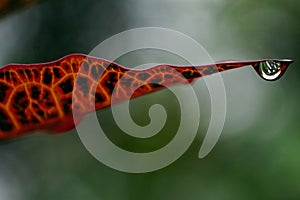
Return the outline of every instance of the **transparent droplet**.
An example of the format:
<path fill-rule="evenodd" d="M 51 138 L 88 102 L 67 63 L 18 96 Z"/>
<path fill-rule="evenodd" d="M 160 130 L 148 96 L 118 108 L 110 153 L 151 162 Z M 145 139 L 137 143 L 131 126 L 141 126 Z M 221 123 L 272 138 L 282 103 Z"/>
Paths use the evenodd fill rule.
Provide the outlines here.
<path fill-rule="evenodd" d="M 262 77 L 267 80 L 274 80 L 280 76 L 281 74 L 281 63 L 276 61 L 264 61 L 259 63 L 259 72 Z"/>

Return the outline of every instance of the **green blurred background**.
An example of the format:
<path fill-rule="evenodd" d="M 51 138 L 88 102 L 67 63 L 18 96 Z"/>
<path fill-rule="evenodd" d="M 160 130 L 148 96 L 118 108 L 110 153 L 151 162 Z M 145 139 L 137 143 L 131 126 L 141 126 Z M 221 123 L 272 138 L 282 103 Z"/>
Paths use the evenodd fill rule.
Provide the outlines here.
<path fill-rule="evenodd" d="M 10 63 L 30 63 L 50 61 L 71 53 L 88 53 L 98 44 L 110 36 L 131 28 L 150 26 L 170 28 L 187 34 L 203 45 L 214 60 L 242 60 L 266 58 L 291 58 L 295 61 L 282 78 L 275 82 L 265 82 L 250 67 L 223 73 L 223 78 L 227 94 L 227 115 L 223 132 L 219 141 L 211 153 L 203 159 L 199 159 L 197 155 L 206 130 L 209 117 L 209 95 L 203 82 L 199 81 L 195 84 L 204 92 L 198 92 L 204 106 L 197 138 L 185 154 L 171 165 L 158 171 L 142 174 L 130 174 L 117 171 L 104 165 L 92 157 L 84 147 L 75 131 L 63 135 L 55 136 L 44 134 L 36 134 L 22 139 L 0 144 L 0 200 L 67 199 L 191 199 L 300 199 L 300 141 L 299 106 L 300 68 L 298 67 L 300 46 L 300 1 L 294 0 L 200 0 L 152 0 L 105 1 L 95 0 L 45 0 L 23 7 L 20 3 L 14 6 L 5 7 L 5 1 L 1 0 L 0 7 L 4 8 L 0 16 L 0 67 Z M 178 103 L 170 91 L 165 90 L 131 101 L 132 115 L 139 125 L 149 123 L 147 110 L 152 103 L 160 103 L 165 105 L 169 116 L 166 126 L 157 136 L 146 140 L 132 138 L 122 133 L 113 121 L 110 108 L 97 113 L 101 122 L 111 134 L 110 139 L 125 149 L 140 152 L 158 149 L 172 139 L 180 118 Z M 121 59 L 124 65 L 135 61 Z M 157 56 L 150 52 L 154 62 Z M 168 55 L 161 60 L 168 62 Z M 13 1 L 26 3 L 31 1 Z"/>

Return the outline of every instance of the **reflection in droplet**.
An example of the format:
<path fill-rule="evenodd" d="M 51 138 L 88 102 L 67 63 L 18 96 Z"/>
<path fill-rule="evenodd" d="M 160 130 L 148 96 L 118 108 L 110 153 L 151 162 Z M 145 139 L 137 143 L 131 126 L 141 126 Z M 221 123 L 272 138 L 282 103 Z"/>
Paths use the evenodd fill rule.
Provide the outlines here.
<path fill-rule="evenodd" d="M 259 72 L 262 77 L 267 80 L 273 80 L 277 78 L 281 73 L 281 64 L 279 62 L 273 61 L 264 61 L 259 63 Z"/>
<path fill-rule="evenodd" d="M 281 59 L 279 60 L 265 60 L 261 61 L 258 63 L 253 65 L 253 66 L 259 75 L 264 79 L 270 81 L 279 79 L 284 73 L 289 65 L 294 61 L 287 59 Z"/>

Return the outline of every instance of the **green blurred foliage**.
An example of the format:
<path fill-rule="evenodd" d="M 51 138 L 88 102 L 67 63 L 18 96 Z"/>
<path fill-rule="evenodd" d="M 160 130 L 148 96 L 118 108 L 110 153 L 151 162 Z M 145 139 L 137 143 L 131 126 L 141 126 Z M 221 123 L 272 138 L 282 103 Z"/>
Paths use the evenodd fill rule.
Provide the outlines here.
<path fill-rule="evenodd" d="M 300 148 L 299 115 L 299 45 L 299 1 L 244 0 L 240 1 L 227 0 L 199 1 L 188 0 L 162 1 L 130 0 L 126 1 L 70 0 L 51 0 L 42 2 L 5 16 L 0 20 L 0 64 L 17 63 L 30 63 L 50 61 L 71 53 L 88 53 L 100 42 L 113 35 L 130 28 L 145 26 L 155 26 L 171 28 L 190 35 L 205 46 L 214 59 L 246 59 L 270 57 L 291 57 L 295 62 L 280 81 L 272 83 L 264 82 L 251 71 L 227 73 L 224 77 L 228 101 L 228 114 L 222 136 L 213 151 L 204 159 L 199 159 L 197 156 L 207 124 L 200 126 L 197 139 L 183 156 L 171 165 L 158 171 L 144 174 L 128 174 L 111 169 L 93 158 L 84 147 L 75 131 L 57 136 L 38 134 L 6 143 L 0 144 L 0 199 L 76 199 L 196 199 L 300 199 L 300 161 L 299 156 Z M 132 138 L 121 132 L 113 121 L 110 108 L 97 113 L 101 122 L 112 134 L 108 136 L 115 143 L 126 149 L 139 152 L 149 151 L 160 148 L 171 140 L 179 120 L 178 103 L 168 89 L 135 100 L 131 102 L 133 119 L 141 125 L 149 122 L 148 111 L 150 105 L 158 102 L 166 106 L 169 118 L 166 125 L 159 135 L 146 140 Z M 209 119 L 209 114 L 203 114 L 203 121 Z M 250 102 L 256 100 L 260 106 L 256 107 Z M 252 83 L 255 87 L 244 88 Z M 251 115 L 251 110 L 255 110 L 255 115 Z"/>

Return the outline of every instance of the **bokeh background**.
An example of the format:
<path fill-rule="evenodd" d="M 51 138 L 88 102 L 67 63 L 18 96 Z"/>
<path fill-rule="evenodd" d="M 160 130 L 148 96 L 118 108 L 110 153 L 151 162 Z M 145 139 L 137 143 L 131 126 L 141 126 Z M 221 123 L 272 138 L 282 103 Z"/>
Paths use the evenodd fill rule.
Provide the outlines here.
<path fill-rule="evenodd" d="M 216 146 L 210 154 L 202 160 L 197 156 L 210 116 L 209 94 L 202 80 L 195 82 L 200 89 L 197 94 L 201 100 L 201 120 L 197 138 L 185 154 L 171 165 L 158 171 L 142 174 L 130 174 L 117 171 L 104 165 L 92 157 L 84 147 L 75 131 L 71 131 L 67 134 L 56 136 L 40 134 L 0 144 L 0 200 L 70 199 L 174 199 L 300 199 L 300 143 L 299 104 L 300 70 L 299 66 L 300 38 L 300 1 L 294 0 L 200 0 L 155 0 L 151 1 L 143 0 L 110 1 L 92 0 L 42 0 L 38 1 L 22 0 L 17 1 L 1 0 L 0 7 L 0 66 L 12 63 L 34 63 L 54 60 L 70 53 L 88 53 L 98 44 L 107 38 L 122 31 L 133 28 L 148 26 L 164 27 L 176 30 L 188 35 L 204 46 L 214 60 L 242 60 L 268 58 L 290 58 L 295 61 L 282 78 L 275 82 L 265 82 L 250 67 L 222 73 L 227 95 L 227 115 L 223 132 Z M 178 103 L 170 91 L 165 90 L 131 101 L 132 115 L 136 122 L 142 125 L 149 122 L 147 110 L 152 103 L 160 103 L 166 107 L 169 116 L 166 126 L 157 136 L 145 140 L 128 137 L 118 129 L 113 121 L 110 108 L 97 113 L 101 123 L 109 132 L 108 137 L 122 148 L 138 152 L 146 152 L 160 148 L 171 140 L 175 133 L 180 115 Z M 147 62 L 164 61 L 176 62 L 169 55 L 163 56 L 156 52 L 148 51 L 141 55 L 134 54 L 125 59 L 119 59 L 122 64 L 141 64 L 148 55 Z"/>

